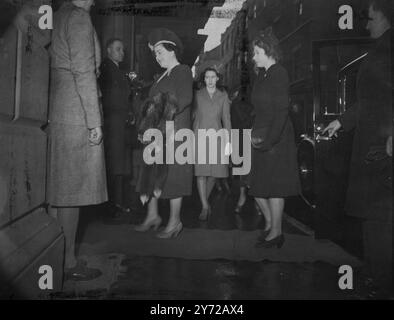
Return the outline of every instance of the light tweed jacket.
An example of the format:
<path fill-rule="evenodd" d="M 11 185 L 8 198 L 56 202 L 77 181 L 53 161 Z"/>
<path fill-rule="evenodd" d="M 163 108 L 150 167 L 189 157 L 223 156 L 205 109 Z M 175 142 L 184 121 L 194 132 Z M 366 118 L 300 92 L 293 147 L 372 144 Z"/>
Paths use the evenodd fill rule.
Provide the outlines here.
<path fill-rule="evenodd" d="M 101 203 L 107 201 L 106 175 L 103 143 L 93 146 L 89 144 L 88 135 L 90 129 L 102 126 L 102 113 L 99 103 L 96 71 L 99 59 L 99 48 L 96 35 L 88 12 L 67 1 L 56 13 L 54 17 L 54 28 L 52 34 L 51 56 L 52 58 L 50 108 L 49 113 L 50 127 L 49 134 L 49 150 L 48 201 L 52 206 L 75 207 Z"/>
<path fill-rule="evenodd" d="M 51 60 L 52 73 L 51 80 L 52 84 L 51 88 L 50 121 L 68 124 L 79 125 L 86 125 L 87 128 L 94 128 L 102 125 L 102 114 L 98 99 L 99 93 L 97 82 L 96 71 L 100 62 L 100 53 L 96 33 L 92 24 L 89 13 L 83 9 L 75 6 L 71 3 L 66 3 L 55 13 L 54 20 L 54 28 L 52 33 Z"/>

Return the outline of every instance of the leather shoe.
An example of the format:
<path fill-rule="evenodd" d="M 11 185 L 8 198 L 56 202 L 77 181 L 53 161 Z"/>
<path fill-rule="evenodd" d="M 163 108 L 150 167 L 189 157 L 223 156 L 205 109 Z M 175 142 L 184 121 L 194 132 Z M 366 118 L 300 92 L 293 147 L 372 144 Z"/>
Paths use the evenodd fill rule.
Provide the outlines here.
<path fill-rule="evenodd" d="M 74 281 L 89 281 L 94 279 L 97 278 L 102 275 L 102 273 L 99 269 L 87 267 L 86 263 L 82 261 L 78 261 L 75 267 L 69 268 L 65 268 L 64 273 L 64 277 L 65 281 L 69 280 Z"/>

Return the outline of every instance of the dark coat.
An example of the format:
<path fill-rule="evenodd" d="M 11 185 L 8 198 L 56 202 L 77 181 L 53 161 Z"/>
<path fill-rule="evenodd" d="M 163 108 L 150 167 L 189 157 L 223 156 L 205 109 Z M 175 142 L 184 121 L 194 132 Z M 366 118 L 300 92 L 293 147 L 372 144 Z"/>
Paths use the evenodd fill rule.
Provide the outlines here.
<path fill-rule="evenodd" d="M 102 93 L 102 97 L 104 117 L 104 135 L 106 162 L 107 170 L 110 175 L 121 175 L 130 173 L 126 169 L 130 167 L 125 161 L 129 161 L 126 142 L 126 135 L 129 134 L 126 122 L 130 108 L 130 104 L 129 100 L 130 90 L 129 82 L 125 71 L 121 70 L 111 59 L 105 58 L 100 67 L 100 75 L 99 82 Z"/>
<path fill-rule="evenodd" d="M 99 82 L 102 93 L 102 100 L 103 104 L 104 116 L 113 114 L 117 112 L 128 112 L 129 108 L 129 102 L 130 90 L 129 81 L 125 71 L 118 67 L 110 58 L 105 58 L 102 63 L 100 67 L 100 75 Z"/>
<path fill-rule="evenodd" d="M 358 73 L 357 86 L 357 103 L 349 109 L 339 120 L 345 130 L 354 130 L 353 145 L 346 208 L 348 214 L 356 217 L 371 218 L 386 220 L 390 218 L 392 207 L 391 181 L 387 181 L 391 168 L 391 158 L 384 159 L 367 163 L 367 157 L 373 154 L 373 150 L 379 150 L 380 156 L 385 157 L 385 147 L 388 136 L 392 135 L 392 88 L 390 54 L 390 35 L 392 31 L 388 31 L 378 39 L 376 44 L 369 52 L 362 64 Z M 385 210 L 372 210 L 374 206 L 387 208 Z"/>
<path fill-rule="evenodd" d="M 191 105 L 193 97 L 193 82 L 192 73 L 189 67 L 185 65 L 177 65 L 171 70 L 170 74 L 165 76 L 154 83 L 149 93 L 150 98 L 154 96 L 158 93 L 169 93 L 174 94 L 177 100 L 178 110 L 175 116 L 174 122 L 175 130 L 186 128 L 191 129 Z M 161 198 L 166 199 L 171 199 L 191 195 L 192 191 L 193 165 L 191 164 L 177 164 L 175 161 L 175 164 L 169 164 L 167 177 L 163 187 Z M 137 191 L 140 192 L 142 183 L 140 175 L 137 185 Z M 182 142 L 175 142 L 174 151 Z"/>
<path fill-rule="evenodd" d="M 231 123 L 233 129 L 240 129 L 238 145 L 239 145 L 240 155 L 243 155 L 243 140 L 244 138 L 243 133 L 243 129 L 250 129 L 252 128 L 254 112 L 253 114 L 253 107 L 251 103 L 246 100 L 242 100 L 242 98 L 238 97 L 232 101 L 231 106 Z"/>
<path fill-rule="evenodd" d="M 235 129 L 249 129 L 252 127 L 253 119 L 253 106 L 249 102 L 238 97 L 238 98 L 231 102 L 231 119 L 232 127 Z"/>
<path fill-rule="evenodd" d="M 287 72 L 280 64 L 275 64 L 269 68 L 265 74 L 261 72 L 255 81 L 251 97 L 251 100 L 254 107 L 255 115 L 252 130 L 252 135 L 264 139 L 258 149 L 252 147 L 252 157 L 250 177 L 250 195 L 261 198 L 281 198 L 289 196 L 297 195 L 299 191 L 298 169 L 296 155 L 296 149 L 293 128 L 288 113 L 288 102 L 289 104 L 288 91 L 289 81 Z"/>

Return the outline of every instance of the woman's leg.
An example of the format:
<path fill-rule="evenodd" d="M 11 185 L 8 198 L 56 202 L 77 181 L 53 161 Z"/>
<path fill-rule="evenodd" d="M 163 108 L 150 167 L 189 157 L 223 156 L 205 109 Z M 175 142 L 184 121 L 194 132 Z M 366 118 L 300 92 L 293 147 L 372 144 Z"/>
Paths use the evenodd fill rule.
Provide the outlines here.
<path fill-rule="evenodd" d="M 268 201 L 271 212 L 272 220 L 272 227 L 269 234 L 267 235 L 266 240 L 270 240 L 282 234 L 282 221 L 284 205 L 284 199 L 282 198 L 270 198 Z"/>
<path fill-rule="evenodd" d="M 139 232 L 143 232 L 148 231 L 148 230 L 153 227 L 156 231 L 158 229 L 162 221 L 158 213 L 158 199 L 154 197 L 153 197 L 149 200 L 147 208 L 147 214 L 143 223 L 135 227 L 134 230 L 138 231 Z"/>
<path fill-rule="evenodd" d="M 147 224 L 152 221 L 158 218 L 159 217 L 158 210 L 158 199 L 154 197 L 152 197 L 148 203 L 147 212 L 147 214 L 145 219 L 144 224 Z"/>
<path fill-rule="evenodd" d="M 215 183 L 217 179 L 214 177 L 208 177 L 207 180 L 207 200 L 208 200 L 210 195 L 212 191 L 214 186 L 215 186 Z"/>
<path fill-rule="evenodd" d="M 203 209 L 207 209 L 209 206 L 207 192 L 207 178 L 203 176 L 198 176 L 197 179 L 197 187 L 199 194 L 202 206 Z"/>
<path fill-rule="evenodd" d="M 272 225 L 272 214 L 270 206 L 268 200 L 264 198 L 255 198 L 256 203 L 257 203 L 261 210 L 264 216 L 265 220 L 265 226 L 264 231 L 270 230 Z"/>
<path fill-rule="evenodd" d="M 69 270 L 65 270 L 66 276 L 77 281 L 82 280 L 91 280 L 99 277 L 102 273 L 99 269 L 91 268 L 84 266 L 78 266 L 75 250 L 76 236 L 78 228 L 80 208 L 76 207 L 62 207 L 57 209 L 57 215 L 59 223 L 62 227 L 65 239 L 65 256 L 64 269 L 72 269 L 72 272 L 69 272 Z"/>
<path fill-rule="evenodd" d="M 164 231 L 164 232 L 168 232 L 175 228 L 181 221 L 180 219 L 180 215 L 182 203 L 182 197 L 178 197 L 180 198 L 170 199 L 170 215 L 168 223 Z"/>
<path fill-rule="evenodd" d="M 62 227 L 65 238 L 65 268 L 71 268 L 76 265 L 77 261 L 75 254 L 75 246 L 76 236 L 79 219 L 79 208 L 67 208 L 61 207 L 63 208 L 57 208 L 57 212 L 58 220 Z"/>
<path fill-rule="evenodd" d="M 228 194 L 231 194 L 231 189 L 228 182 L 228 178 L 223 178 L 222 180 L 225 190 Z"/>
<path fill-rule="evenodd" d="M 245 204 L 246 200 L 246 187 L 242 185 L 240 187 L 240 193 L 239 198 L 237 204 L 240 208 L 241 207 Z"/>

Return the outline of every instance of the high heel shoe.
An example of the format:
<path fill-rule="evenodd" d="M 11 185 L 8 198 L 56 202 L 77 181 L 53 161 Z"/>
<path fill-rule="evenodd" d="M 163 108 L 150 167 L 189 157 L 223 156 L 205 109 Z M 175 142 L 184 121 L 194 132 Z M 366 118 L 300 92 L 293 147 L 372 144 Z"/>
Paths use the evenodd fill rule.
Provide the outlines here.
<path fill-rule="evenodd" d="M 205 209 L 203 208 L 199 216 L 199 220 L 202 221 L 206 221 L 209 217 L 211 213 L 211 207 L 209 207 Z"/>
<path fill-rule="evenodd" d="M 163 220 L 159 217 L 156 217 L 156 218 L 147 223 L 144 223 L 140 225 L 134 227 L 134 230 L 138 232 L 145 232 L 151 229 L 152 227 L 155 232 L 158 228 L 159 228 L 162 221 Z"/>
<path fill-rule="evenodd" d="M 271 248 L 276 246 L 278 249 L 282 247 L 285 241 L 284 235 L 282 234 L 270 240 L 266 240 L 257 242 L 255 246 L 257 248 Z"/>
<path fill-rule="evenodd" d="M 183 229 L 183 225 L 182 222 L 179 222 L 174 228 L 167 232 L 163 231 L 157 234 L 156 237 L 159 238 L 163 239 L 176 238 L 182 230 Z"/>
<path fill-rule="evenodd" d="M 258 242 L 264 242 L 265 240 L 265 239 L 269 233 L 270 231 L 270 229 L 266 230 L 263 230 L 260 235 L 257 239 Z"/>

